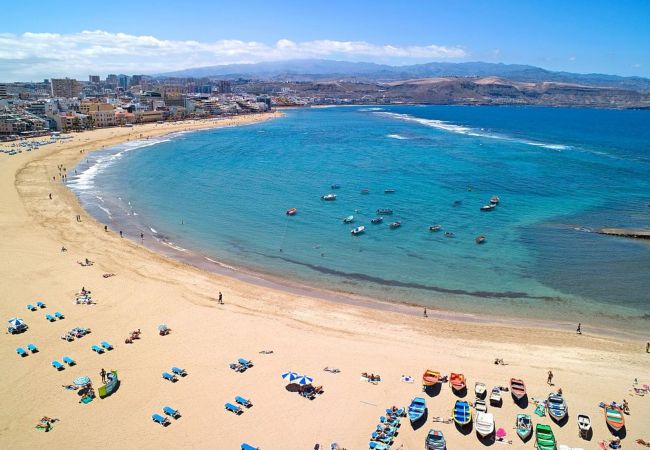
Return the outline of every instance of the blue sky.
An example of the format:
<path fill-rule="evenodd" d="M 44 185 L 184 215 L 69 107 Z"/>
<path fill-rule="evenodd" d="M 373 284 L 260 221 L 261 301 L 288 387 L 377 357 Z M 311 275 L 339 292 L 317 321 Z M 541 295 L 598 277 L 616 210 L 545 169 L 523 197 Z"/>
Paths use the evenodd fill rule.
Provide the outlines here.
<path fill-rule="evenodd" d="M 310 2 L 306 0 L 225 2 L 190 0 L 167 2 L 95 2 L 71 0 L 61 4 L 24 0 L 3 4 L 0 31 L 0 80 L 35 79 L 66 75 L 84 77 L 91 72 L 103 75 L 109 72 L 150 73 L 198 66 L 308 57 L 401 64 L 431 61 L 483 61 L 528 64 L 556 70 L 650 76 L 650 1 L 466 1 L 371 1 L 337 0 Z"/>

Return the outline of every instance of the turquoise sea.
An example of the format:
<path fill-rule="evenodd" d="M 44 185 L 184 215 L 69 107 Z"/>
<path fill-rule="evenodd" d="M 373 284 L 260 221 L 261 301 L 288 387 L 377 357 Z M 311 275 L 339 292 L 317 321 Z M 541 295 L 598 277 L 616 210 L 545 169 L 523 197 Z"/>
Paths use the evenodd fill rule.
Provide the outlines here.
<path fill-rule="evenodd" d="M 387 106 L 287 110 L 285 117 L 253 125 L 172 135 L 155 141 L 131 142 L 92 154 L 77 167 L 78 174 L 69 184 L 84 206 L 101 222 L 131 238 L 162 243 L 180 257 L 199 257 L 290 282 L 388 300 L 420 304 L 435 308 L 502 316 L 582 322 L 607 327 L 646 331 L 650 323 L 650 243 L 603 236 L 592 231 L 602 227 L 650 227 L 650 111 L 507 107 Z M 370 224 L 379 207 L 395 210 L 381 225 Z M 479 211 L 496 194 L 501 202 L 492 212 Z M 351 228 L 366 225 L 365 235 L 351 236 Z M 336 202 L 320 200 L 326 193 L 337 193 Z M 295 217 L 284 214 L 292 206 L 299 210 Z M 354 215 L 354 224 L 343 224 L 343 217 Z M 474 240 L 481 234 L 488 240 L 480 246 Z M 401 228 L 389 229 L 391 221 L 401 221 Z M 441 232 L 428 231 L 436 223 L 442 226 Z"/>

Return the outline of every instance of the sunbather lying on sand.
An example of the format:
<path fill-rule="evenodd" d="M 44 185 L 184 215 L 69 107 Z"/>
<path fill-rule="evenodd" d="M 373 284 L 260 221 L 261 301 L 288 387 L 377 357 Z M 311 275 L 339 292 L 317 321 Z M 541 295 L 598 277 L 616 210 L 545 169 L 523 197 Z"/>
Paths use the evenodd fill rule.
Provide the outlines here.
<path fill-rule="evenodd" d="M 337 368 L 332 368 L 326 367 L 322 370 L 332 373 L 340 373 L 340 370 Z"/>
<path fill-rule="evenodd" d="M 650 447 L 650 443 L 645 441 L 646 440 L 641 439 L 637 439 L 635 442 L 640 445 L 647 447 Z"/>
<path fill-rule="evenodd" d="M 104 276 L 102 277 L 107 278 L 112 277 L 116 275 L 113 273 L 106 273 L 102 275 Z"/>

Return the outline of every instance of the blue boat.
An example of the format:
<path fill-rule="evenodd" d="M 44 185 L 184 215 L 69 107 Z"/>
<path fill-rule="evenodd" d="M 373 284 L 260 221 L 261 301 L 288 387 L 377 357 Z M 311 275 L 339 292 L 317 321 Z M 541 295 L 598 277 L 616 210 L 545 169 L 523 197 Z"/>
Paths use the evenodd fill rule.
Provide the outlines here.
<path fill-rule="evenodd" d="M 393 214 L 393 210 L 392 209 L 384 208 L 380 208 L 376 210 L 376 213 L 379 215 L 391 215 Z"/>
<path fill-rule="evenodd" d="M 427 408 L 425 399 L 421 397 L 414 397 L 408 409 L 408 416 L 411 422 L 416 422 L 422 418 Z"/>
<path fill-rule="evenodd" d="M 455 404 L 454 408 L 452 412 L 454 421 L 459 425 L 463 426 L 468 424 L 472 419 L 472 412 L 470 404 L 467 401 L 457 400 Z"/>

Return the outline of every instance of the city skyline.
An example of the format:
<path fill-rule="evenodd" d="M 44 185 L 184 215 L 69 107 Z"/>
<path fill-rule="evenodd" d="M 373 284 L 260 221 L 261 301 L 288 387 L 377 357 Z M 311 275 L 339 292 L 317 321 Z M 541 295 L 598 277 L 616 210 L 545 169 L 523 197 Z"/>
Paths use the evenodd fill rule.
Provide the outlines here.
<path fill-rule="evenodd" d="M 45 14 L 24 14 L 25 9 L 37 11 L 43 6 L 29 0 L 4 7 L 3 33 L 0 37 L 0 82 L 27 81 L 67 76 L 84 79 L 90 74 L 127 73 L 151 74 L 212 65 L 316 58 L 401 65 L 436 61 L 455 62 L 480 61 L 535 65 L 546 69 L 583 73 L 603 73 L 627 76 L 650 76 L 650 29 L 650 6 L 636 0 L 615 6 L 604 2 L 527 2 L 519 4 L 505 1 L 492 2 L 488 5 L 469 1 L 410 2 L 397 5 L 385 1 L 346 3 L 336 0 L 325 6 L 310 6 L 309 10 L 292 0 L 270 4 L 254 1 L 244 10 L 232 4 L 192 0 L 185 2 L 182 9 L 158 8 L 150 11 L 145 5 L 131 4 L 128 10 L 99 8 L 73 0 L 65 10 L 52 9 Z"/>

